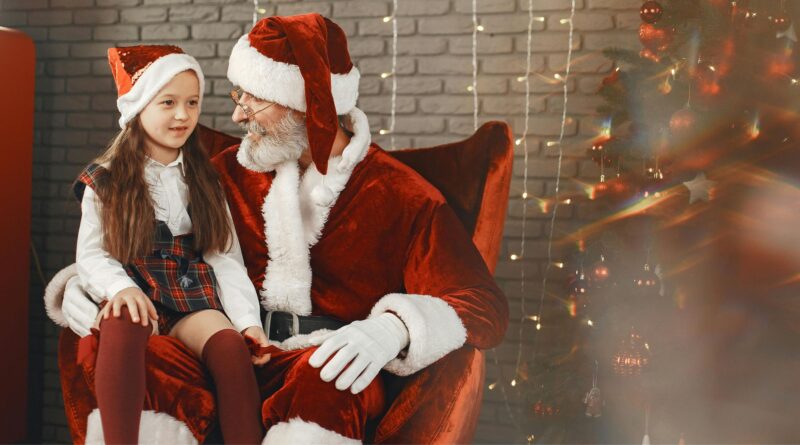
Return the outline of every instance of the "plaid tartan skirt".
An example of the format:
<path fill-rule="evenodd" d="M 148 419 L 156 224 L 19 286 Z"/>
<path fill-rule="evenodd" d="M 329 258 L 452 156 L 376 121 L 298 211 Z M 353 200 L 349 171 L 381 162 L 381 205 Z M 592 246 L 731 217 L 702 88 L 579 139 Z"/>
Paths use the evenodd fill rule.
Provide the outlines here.
<path fill-rule="evenodd" d="M 203 261 L 202 255 L 194 251 L 193 245 L 194 237 L 191 233 L 174 237 L 165 222 L 157 221 L 155 229 L 156 233 L 153 253 L 137 259 L 124 267 L 127 273 L 148 296 L 155 302 L 174 312 L 185 313 L 206 309 L 222 309 L 217 290 L 217 282 L 212 267 Z"/>

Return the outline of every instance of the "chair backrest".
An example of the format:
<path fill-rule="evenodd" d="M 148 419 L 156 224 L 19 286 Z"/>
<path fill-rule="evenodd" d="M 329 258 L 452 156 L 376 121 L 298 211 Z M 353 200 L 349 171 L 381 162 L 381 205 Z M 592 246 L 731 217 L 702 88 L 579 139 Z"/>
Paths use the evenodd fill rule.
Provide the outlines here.
<path fill-rule="evenodd" d="M 411 167 L 432 184 L 439 189 L 469 232 L 490 271 L 494 271 L 499 253 L 507 207 L 513 159 L 513 145 L 510 127 L 505 122 L 491 121 L 483 125 L 471 136 L 464 140 L 434 147 L 391 151 L 391 155 Z M 231 145 L 239 143 L 240 139 L 200 125 L 201 137 L 210 155 L 213 156 Z"/>
<path fill-rule="evenodd" d="M 471 136 L 464 140 L 434 147 L 394 151 L 389 154 L 411 167 L 432 184 L 439 189 L 469 232 L 489 269 L 493 272 L 497 262 L 507 208 L 513 157 L 513 145 L 510 127 L 504 122 L 492 121 L 483 125 Z"/>

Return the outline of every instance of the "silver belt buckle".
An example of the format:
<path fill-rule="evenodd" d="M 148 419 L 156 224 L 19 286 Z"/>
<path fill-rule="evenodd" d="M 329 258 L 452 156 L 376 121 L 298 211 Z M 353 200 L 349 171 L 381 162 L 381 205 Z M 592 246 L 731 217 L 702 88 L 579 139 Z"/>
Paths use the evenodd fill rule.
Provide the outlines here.
<path fill-rule="evenodd" d="M 270 333 L 271 321 L 273 313 L 280 312 L 289 314 L 292 318 L 292 329 L 290 337 L 294 336 L 299 334 L 299 318 L 297 314 L 289 312 L 276 310 L 274 311 L 269 311 L 267 312 L 264 324 L 264 332 L 269 340 Z"/>

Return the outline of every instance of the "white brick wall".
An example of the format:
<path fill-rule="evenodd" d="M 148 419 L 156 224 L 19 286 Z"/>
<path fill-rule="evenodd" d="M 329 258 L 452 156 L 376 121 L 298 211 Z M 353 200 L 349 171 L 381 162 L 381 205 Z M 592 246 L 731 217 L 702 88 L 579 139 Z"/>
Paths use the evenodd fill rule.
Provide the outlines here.
<path fill-rule="evenodd" d="M 0 0 L 0 25 L 25 30 L 37 42 L 37 81 L 32 236 L 47 278 L 72 261 L 80 209 L 71 197 L 70 184 L 82 166 L 103 149 L 116 130 L 115 94 L 105 58 L 106 47 L 140 41 L 178 44 L 199 59 L 208 77 L 203 122 L 228 131 L 237 130 L 230 121 L 229 84 L 225 77 L 227 56 L 235 38 L 251 28 L 252 0 Z M 472 132 L 472 96 L 465 88 L 471 84 L 471 0 L 399 0 L 397 145 L 420 147 L 462 139 Z M 636 30 L 640 0 L 577 0 L 574 77 L 568 83 L 570 92 L 566 155 L 562 173 L 567 178 L 596 179 L 593 164 L 581 161 L 586 142 L 595 132 L 591 115 L 599 100 L 593 95 L 601 79 L 612 67 L 598 52 L 609 45 L 637 48 Z M 380 20 L 391 11 L 391 0 L 321 1 L 261 1 L 268 15 L 319 12 L 331 17 L 347 32 L 353 57 L 363 74 L 359 105 L 368 113 L 376 141 L 388 149 L 388 136 L 377 136 L 377 130 L 389 126 L 391 79 L 380 79 L 380 73 L 391 70 L 391 25 Z M 478 36 L 480 121 L 507 120 L 518 136 L 523 127 L 524 85 L 515 80 L 525 69 L 527 0 L 478 0 L 479 20 L 487 29 Z M 55 353 L 58 330 L 45 318 L 41 303 L 42 285 L 34 273 L 31 285 L 32 375 L 42 377 L 32 382 L 32 439 L 47 442 L 70 442 L 61 403 Z M 552 192 L 555 167 L 552 148 L 544 148 L 544 142 L 558 136 L 562 105 L 561 86 L 534 78 L 529 144 L 531 149 L 529 193 L 537 197 Z M 521 234 L 522 151 L 518 146 L 506 235 L 497 277 L 510 299 L 513 320 L 506 341 L 497 351 L 506 375 L 512 375 L 520 310 L 519 264 L 507 260 L 509 253 L 517 251 Z M 567 26 L 559 22 L 569 13 L 570 0 L 534 0 L 535 13 L 546 17 L 545 22 L 535 22 L 532 63 L 534 72 L 551 77 L 566 65 Z M 476 440 L 480 442 L 515 442 L 524 437 L 510 425 L 499 391 L 486 392 Z M 526 277 L 529 301 L 538 300 L 538 281 L 545 249 L 546 218 L 535 205 L 528 206 Z M 561 233 L 577 226 L 585 212 L 563 206 L 557 232 Z M 495 380 L 500 372 L 490 360 L 487 379 Z"/>

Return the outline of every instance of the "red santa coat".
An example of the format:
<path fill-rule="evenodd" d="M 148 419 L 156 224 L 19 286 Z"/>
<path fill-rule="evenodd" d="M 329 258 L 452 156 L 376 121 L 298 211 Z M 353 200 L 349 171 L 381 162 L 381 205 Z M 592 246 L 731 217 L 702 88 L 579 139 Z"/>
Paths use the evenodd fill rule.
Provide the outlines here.
<path fill-rule="evenodd" d="M 224 186 L 250 278 L 259 290 L 265 309 L 328 316 L 349 322 L 392 311 L 402 319 L 409 331 L 410 342 L 407 354 L 390 362 L 384 369 L 399 375 L 409 375 L 427 366 L 466 343 L 478 348 L 490 348 L 502 341 L 508 322 L 507 303 L 466 231 L 441 194 L 413 170 L 393 158 L 363 135 L 363 126 L 356 122 L 356 133 L 341 158 L 332 157 L 324 184 L 334 191 L 334 202 L 321 205 L 312 190 L 322 182 L 322 177 L 312 164 L 301 178 L 296 167 L 278 167 L 277 172 L 260 173 L 244 167 L 247 162 L 237 146 L 230 147 L 212 159 Z"/>

